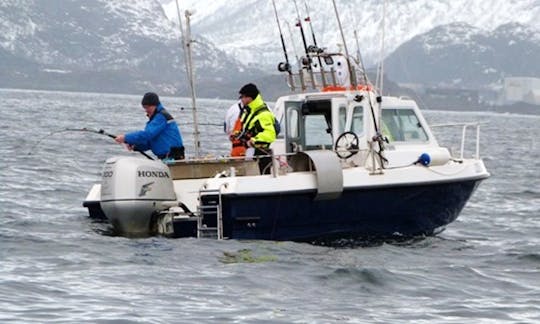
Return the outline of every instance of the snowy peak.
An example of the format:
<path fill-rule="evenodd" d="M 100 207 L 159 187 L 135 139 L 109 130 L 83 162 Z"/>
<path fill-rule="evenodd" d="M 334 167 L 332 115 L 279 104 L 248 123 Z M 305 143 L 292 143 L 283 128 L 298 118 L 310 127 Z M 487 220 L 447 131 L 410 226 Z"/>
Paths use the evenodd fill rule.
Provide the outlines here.
<path fill-rule="evenodd" d="M 509 76 L 525 76 L 538 77 L 540 73 L 540 67 L 537 63 L 540 53 L 539 33 L 535 28 L 517 23 L 504 24 L 493 30 L 485 30 L 461 23 L 436 27 L 431 31 L 418 36 L 403 44 L 385 60 L 388 77 L 399 82 L 437 85 L 447 87 L 485 88 L 486 86 L 501 82 L 502 78 Z"/>
<path fill-rule="evenodd" d="M 120 57 L 134 53 L 133 48 L 144 39 L 159 42 L 170 42 L 176 38 L 174 25 L 166 19 L 163 9 L 157 1 L 145 0 L 122 2 L 109 0 L 89 1 L 47 1 L 11 0 L 0 4 L 2 30 L 9 31 L 0 35 L 0 46 L 21 57 L 32 58 L 43 64 L 54 64 L 59 61 L 68 66 L 93 68 L 96 61 L 113 64 L 117 63 Z"/>
<path fill-rule="evenodd" d="M 150 88 L 163 93 L 188 93 L 185 79 L 183 53 L 179 30 L 166 16 L 162 6 L 157 0 L 133 0 L 129 1 L 103 0 L 88 1 L 84 0 L 58 1 L 24 0 L 3 0 L 0 4 L 0 55 L 3 59 L 0 63 L 3 72 L 0 76 L 0 86 L 15 87 L 39 87 L 69 90 L 82 90 L 116 92 L 141 92 Z M 207 85 L 200 95 L 217 96 L 239 77 L 249 77 L 251 72 L 243 65 L 201 37 L 196 37 L 194 59 L 197 70 L 197 81 Z"/>
<path fill-rule="evenodd" d="M 475 37 L 479 35 L 482 30 L 480 29 L 465 23 L 454 23 L 446 25 L 439 26 L 427 33 L 418 36 L 418 41 L 423 43 L 426 51 L 430 51 L 435 49 L 453 45 L 465 46 L 474 44 L 476 42 Z"/>
<path fill-rule="evenodd" d="M 494 30 L 504 24 L 515 23 L 540 29 L 540 6 L 538 0 L 494 0 L 490 1 L 474 0 L 395 0 L 386 3 L 385 53 L 390 53 L 405 42 L 420 34 L 426 33 L 439 26 L 451 25 L 464 26 L 462 32 L 468 32 L 467 25 L 484 30 Z M 244 61 L 266 66 L 271 69 L 275 69 L 275 64 L 281 60 L 282 56 L 278 32 L 271 1 L 267 0 L 214 0 L 211 5 L 204 1 L 192 0 L 179 1 L 183 9 L 193 9 L 197 12 L 193 17 L 193 28 L 223 49 Z M 336 0 L 337 5 L 350 51 L 355 51 L 354 30 L 358 31 L 361 52 L 368 66 L 377 63 L 381 54 L 381 23 L 383 15 L 383 0 Z M 319 46 L 335 51 L 342 42 L 337 25 L 332 3 L 327 0 L 296 0 L 302 18 L 307 15 L 305 7 L 307 3 Z M 297 14 L 293 1 L 276 1 L 284 35 L 289 51 L 301 55 L 303 48 L 298 29 L 294 25 Z M 162 0 L 165 10 L 172 21 L 176 22 L 176 6 L 173 0 Z M 304 25 L 309 43 L 311 38 L 308 25 Z M 461 34 L 462 39 L 466 39 L 467 34 Z M 292 33 L 289 33 L 287 24 L 291 27 Z M 453 36 L 458 37 L 457 31 Z"/>
<path fill-rule="evenodd" d="M 533 42 L 540 42 L 540 28 L 536 28 L 531 26 L 524 25 L 519 23 L 514 22 L 506 24 L 500 26 L 491 32 L 490 35 L 495 38 L 504 39 L 510 39 L 508 40 L 516 39 L 527 40 Z"/>

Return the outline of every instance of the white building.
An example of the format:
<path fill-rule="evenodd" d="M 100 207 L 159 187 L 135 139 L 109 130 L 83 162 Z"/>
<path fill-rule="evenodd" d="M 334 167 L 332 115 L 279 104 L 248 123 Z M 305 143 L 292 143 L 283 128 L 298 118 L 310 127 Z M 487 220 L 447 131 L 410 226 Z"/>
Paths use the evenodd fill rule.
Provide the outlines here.
<path fill-rule="evenodd" d="M 510 77 L 504 79 L 503 96 L 503 100 L 505 104 L 509 104 L 517 102 L 524 102 L 536 105 L 540 105 L 540 78 L 524 77 Z"/>

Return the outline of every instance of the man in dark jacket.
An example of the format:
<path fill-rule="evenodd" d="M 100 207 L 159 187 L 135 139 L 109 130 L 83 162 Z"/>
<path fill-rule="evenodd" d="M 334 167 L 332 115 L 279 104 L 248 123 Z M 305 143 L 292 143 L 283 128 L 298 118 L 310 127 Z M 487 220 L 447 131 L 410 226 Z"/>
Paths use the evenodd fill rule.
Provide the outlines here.
<path fill-rule="evenodd" d="M 119 135 L 115 138 L 116 142 L 128 144 L 128 148 L 133 150 L 142 151 L 151 150 L 159 158 L 163 160 L 167 159 L 178 160 L 184 159 L 184 148 L 182 138 L 178 126 L 173 118 L 162 105 L 157 94 L 149 92 L 144 95 L 141 103 L 149 119 L 144 130 L 136 131 L 125 134 Z"/>

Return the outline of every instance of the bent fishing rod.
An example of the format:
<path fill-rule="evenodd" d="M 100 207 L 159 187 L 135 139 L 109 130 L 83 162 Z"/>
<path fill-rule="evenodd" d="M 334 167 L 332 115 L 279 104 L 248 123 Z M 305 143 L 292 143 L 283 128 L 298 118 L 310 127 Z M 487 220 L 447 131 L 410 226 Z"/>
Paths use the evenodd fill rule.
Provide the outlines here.
<path fill-rule="evenodd" d="M 66 132 L 86 132 L 93 133 L 106 136 L 115 139 L 117 136 L 113 134 L 109 133 L 102 129 L 97 130 L 97 129 L 88 128 L 84 127 L 86 128 L 67 128 L 55 131 L 52 132 L 41 138 L 36 144 L 32 146 L 31 150 L 29 151 L 27 155 L 31 155 L 34 148 L 41 144 L 44 140 L 53 135 Z M 155 160 L 153 158 L 144 152 L 139 150 L 135 150 L 151 160 Z"/>

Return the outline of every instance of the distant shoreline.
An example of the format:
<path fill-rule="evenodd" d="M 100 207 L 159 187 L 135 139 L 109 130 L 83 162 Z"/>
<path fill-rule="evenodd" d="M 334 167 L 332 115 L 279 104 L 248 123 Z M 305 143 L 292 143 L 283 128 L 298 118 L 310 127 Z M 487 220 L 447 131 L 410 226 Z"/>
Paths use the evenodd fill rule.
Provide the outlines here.
<path fill-rule="evenodd" d="M 524 103 L 517 103 L 512 105 L 490 106 L 486 105 L 478 106 L 470 107 L 472 106 L 454 107 L 420 107 L 424 111 L 444 111 L 467 112 L 489 112 L 505 114 L 513 114 L 536 115 L 540 115 L 540 106 L 532 105 Z"/>
<path fill-rule="evenodd" d="M 423 111 L 437 111 L 460 112 L 487 112 L 505 114 L 516 114 L 540 116 L 540 106 L 532 105 L 524 103 L 518 103 L 511 105 L 492 106 L 484 105 L 472 107 L 471 106 L 453 107 L 427 107 L 418 103 Z M 87 95 L 98 94 L 104 94 L 114 96 L 132 96 L 141 94 L 137 92 L 130 93 L 110 92 L 103 92 L 79 90 L 39 89 L 35 88 L 12 88 L 0 87 L 0 91 L 32 92 L 41 92 L 50 93 L 54 92 L 59 93 L 78 93 Z M 230 98 L 218 98 L 220 97 L 209 98 L 200 96 L 196 99 L 207 100 L 233 100 Z M 168 95 L 168 94 L 163 97 L 180 98 L 190 98 L 189 95 Z"/>

